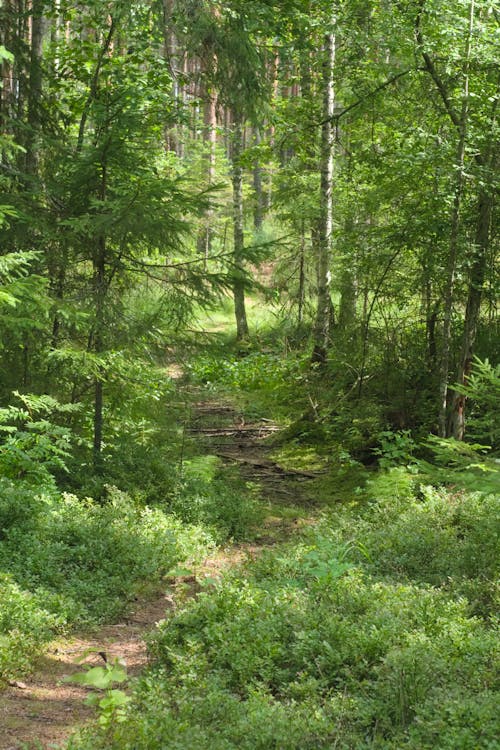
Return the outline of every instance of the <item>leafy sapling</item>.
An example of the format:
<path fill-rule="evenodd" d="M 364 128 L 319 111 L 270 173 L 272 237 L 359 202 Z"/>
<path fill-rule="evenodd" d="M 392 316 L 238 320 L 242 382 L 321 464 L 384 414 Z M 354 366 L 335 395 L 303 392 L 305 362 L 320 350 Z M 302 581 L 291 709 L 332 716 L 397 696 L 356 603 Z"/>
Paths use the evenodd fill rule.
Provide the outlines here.
<path fill-rule="evenodd" d="M 88 688 L 94 689 L 85 700 L 86 704 L 97 708 L 99 712 L 98 722 L 103 729 L 108 730 L 115 724 L 123 722 L 126 717 L 126 708 L 131 699 L 123 690 L 115 688 L 114 685 L 126 682 L 128 678 L 125 661 L 118 658 L 108 661 L 105 654 L 98 652 L 104 660 L 104 665 L 91 667 L 86 670 L 65 678 L 64 681 L 78 684 Z M 78 661 L 86 658 L 89 652 L 87 651 Z"/>

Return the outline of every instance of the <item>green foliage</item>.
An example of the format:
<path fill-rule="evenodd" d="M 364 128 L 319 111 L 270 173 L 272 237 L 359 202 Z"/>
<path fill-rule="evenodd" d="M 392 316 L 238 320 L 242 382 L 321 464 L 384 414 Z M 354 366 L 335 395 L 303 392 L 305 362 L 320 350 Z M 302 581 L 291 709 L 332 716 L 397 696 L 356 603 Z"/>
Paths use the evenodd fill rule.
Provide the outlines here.
<path fill-rule="evenodd" d="M 486 359 L 483 361 L 476 357 L 474 361 L 471 374 L 466 385 L 457 389 L 473 402 L 470 417 L 467 422 L 467 435 L 480 443 L 484 442 L 497 451 L 500 447 L 500 424 L 498 418 L 498 404 L 500 400 L 500 364 L 495 367 Z"/>
<path fill-rule="evenodd" d="M 141 681 L 132 711 L 122 712 L 127 698 L 112 685 L 123 676 L 117 664 L 88 672 L 80 681 L 100 688 L 101 734 L 82 740 L 88 748 L 302 749 L 489 750 L 497 748 L 493 630 L 498 539 L 498 464 L 482 445 L 498 450 L 498 368 L 493 367 L 496 329 L 494 285 L 498 84 L 494 53 L 499 17 L 489 2 L 341 3 L 193 0 L 172 3 L 1 3 L 8 50 L 0 44 L 2 102 L 0 235 L 0 350 L 0 567 L 0 675 L 25 669 L 45 641 L 61 629 L 114 617 L 144 579 L 155 583 L 177 563 L 202 554 L 218 540 L 245 539 L 261 519 L 255 490 L 219 468 L 215 459 L 192 457 L 184 410 L 163 370 L 166 347 L 181 361 L 193 338 L 185 334 L 190 319 L 238 276 L 231 262 L 230 164 L 243 169 L 245 208 L 274 214 L 243 248 L 248 267 L 241 277 L 250 289 L 262 259 L 261 280 L 273 278 L 271 296 L 297 315 L 239 346 L 240 358 L 221 349 L 191 365 L 192 381 L 235 392 L 249 415 L 282 416 L 297 450 L 305 444 L 332 470 L 321 486 L 321 501 L 336 501 L 335 513 L 307 535 L 206 591 L 160 626 L 151 646 L 157 662 Z M 332 245 L 330 330 L 331 342 L 325 367 L 310 368 L 307 338 L 318 292 L 317 257 L 324 248 L 318 229 L 326 182 L 320 176 L 321 102 L 327 90 L 322 43 L 334 24 L 338 40 L 335 59 L 335 130 Z M 465 331 L 481 354 L 465 387 L 468 444 L 424 437 L 436 428 L 439 363 L 449 344 L 449 371 L 458 364 Z M 239 160 L 231 131 L 241 130 L 256 143 Z M 37 45 L 36 7 L 44 9 L 42 40 Z M 457 163 L 457 140 L 465 142 L 463 170 Z M 205 254 L 195 244 L 201 228 L 208 240 Z M 10 400 L 13 389 L 25 393 L 18 408 Z M 77 493 L 62 495 L 55 482 Z M 454 279 L 448 304 L 446 278 Z"/>
<path fill-rule="evenodd" d="M 266 354 L 259 352 L 253 352 L 244 357 L 225 360 L 222 367 L 220 356 L 199 357 L 189 365 L 189 371 L 195 382 L 208 385 L 215 384 L 225 385 L 235 389 L 255 390 L 264 389 L 271 391 L 278 389 L 283 385 L 283 379 L 291 365 L 288 359 L 272 354 Z"/>
<path fill-rule="evenodd" d="M 221 541 L 229 539 L 238 540 L 248 538 L 263 519 L 263 511 L 256 495 L 256 489 L 241 480 L 237 473 L 228 470 L 220 471 L 220 460 L 213 456 L 208 455 L 188 460 L 183 465 L 183 474 L 176 487 L 168 506 L 170 511 L 185 523 L 201 525 L 210 529 L 216 538 Z"/>
<path fill-rule="evenodd" d="M 497 549 L 500 542 L 500 511 L 499 496 L 422 486 L 417 498 L 411 489 L 415 484 L 415 475 L 407 475 L 407 482 L 402 493 L 402 475 L 396 476 L 394 471 L 385 477 L 382 486 L 377 482 L 368 483 L 368 492 L 376 500 L 358 524 L 359 531 L 370 558 L 369 569 L 376 574 L 396 580 L 406 580 L 448 588 L 458 596 L 463 595 L 469 599 L 472 610 L 486 616 L 492 611 L 498 594 L 496 580 L 498 569 Z"/>
<path fill-rule="evenodd" d="M 34 660 L 42 651 L 47 642 L 52 639 L 63 622 L 63 618 L 50 611 L 50 607 L 46 607 L 43 595 L 26 591 L 16 583 L 13 576 L 2 572 L 0 576 L 0 686 L 2 681 L 24 673 L 30 668 Z"/>
<path fill-rule="evenodd" d="M 489 455 L 489 446 L 458 441 L 452 438 L 444 439 L 430 435 L 424 445 L 432 454 L 433 461 L 418 460 L 417 464 L 422 475 L 435 484 L 456 484 L 469 490 L 487 493 L 496 492 L 500 489 L 500 470 L 497 461 Z"/>
<path fill-rule="evenodd" d="M 286 357 L 282 353 L 255 351 L 250 350 L 245 356 L 229 355 L 225 352 L 198 356 L 188 364 L 187 370 L 194 383 L 202 384 L 216 390 L 229 390 L 238 394 L 239 401 L 245 403 L 245 412 L 251 417 L 269 416 L 269 414 L 281 416 L 285 414 L 290 415 L 290 403 L 299 408 L 308 402 L 304 390 L 305 374 L 308 368 L 302 357 L 293 355 Z"/>
<path fill-rule="evenodd" d="M 119 659 L 106 662 L 104 666 L 93 667 L 69 677 L 65 681 L 95 689 L 101 692 L 91 692 L 85 701 L 87 705 L 96 706 L 99 712 L 98 723 L 105 730 L 110 731 L 115 724 L 123 722 L 126 716 L 126 708 L 131 699 L 123 690 L 117 689 L 113 685 L 126 682 L 128 678 L 125 663 Z"/>
<path fill-rule="evenodd" d="M 33 643 L 33 658 L 42 643 L 64 627 L 96 623 L 116 617 L 121 613 L 141 584 L 158 582 L 175 563 L 188 559 L 199 559 L 213 544 L 212 536 L 200 527 L 186 525 L 159 510 L 135 506 L 127 496 L 110 487 L 105 506 L 69 495 L 61 495 L 53 489 L 43 494 L 37 493 L 29 483 L 16 482 L 3 478 L 0 483 L 0 567 L 16 585 L 26 611 L 24 630 L 28 643 Z M 18 663 L 14 647 L 4 669 L 24 669 L 31 663 L 29 647 L 20 649 Z M 0 633 L 11 639 L 10 631 L 16 627 L 7 619 Z"/>
<path fill-rule="evenodd" d="M 416 443 L 412 438 L 409 430 L 403 430 L 398 432 L 386 431 L 379 433 L 379 447 L 374 449 L 374 454 L 378 456 L 378 462 L 381 469 L 388 469 L 394 466 L 401 465 L 409 465 L 414 461 L 413 454 L 416 447 Z"/>
<path fill-rule="evenodd" d="M 16 346 L 20 347 L 27 342 L 27 336 L 42 331 L 46 322 L 48 305 L 46 280 L 41 276 L 33 272 L 33 267 L 40 258 L 38 253 L 25 251 L 6 253 L 0 256 L 0 322 L 2 326 L 2 333 L 0 339 L 0 347 L 4 352 Z M 5 216 L 16 217 L 16 212 L 8 206 L 0 206 L 0 227 Z M 0 387 L 3 391 L 9 382 L 8 373 L 0 371 Z"/>
<path fill-rule="evenodd" d="M 377 560 L 383 545 L 341 542 L 325 532 L 312 532 L 305 542 L 262 555 L 251 567 L 230 576 L 161 624 L 151 644 L 156 666 L 141 678 L 127 722 L 101 745 L 96 735 L 76 746 L 152 750 L 154 741 L 178 748 L 264 748 L 276 746 L 292 750 L 332 747 L 332 736 L 342 748 L 412 748 L 439 746 L 468 748 L 494 746 L 496 728 L 494 706 L 496 637 L 486 624 L 470 616 L 468 601 L 414 580 L 402 584 L 385 577 Z M 357 555 L 374 570 L 371 575 L 353 564 Z M 364 537 L 367 529 L 361 524 L 356 531 Z M 471 539 L 476 551 L 482 540 Z M 357 521 L 350 517 L 350 533 Z M 476 719 L 469 721 L 469 710 Z"/>
<path fill-rule="evenodd" d="M 53 398 L 47 395 L 22 394 L 14 392 L 14 396 L 21 402 L 22 406 L 11 406 L 0 409 L 0 430 L 5 436 L 0 446 L 0 473 L 13 479 L 25 478 L 33 482 L 50 484 L 52 480 L 51 472 L 55 470 L 67 471 L 66 462 L 71 456 L 71 450 L 74 434 L 67 428 L 54 423 L 54 419 L 61 416 L 74 414 L 79 411 L 79 405 L 71 404 L 60 404 Z"/>

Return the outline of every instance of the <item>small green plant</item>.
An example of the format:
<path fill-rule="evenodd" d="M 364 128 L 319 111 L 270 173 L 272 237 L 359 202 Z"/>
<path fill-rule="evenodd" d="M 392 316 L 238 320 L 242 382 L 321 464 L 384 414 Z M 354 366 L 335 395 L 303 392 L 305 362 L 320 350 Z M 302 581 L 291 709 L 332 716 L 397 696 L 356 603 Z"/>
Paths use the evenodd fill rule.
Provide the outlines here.
<path fill-rule="evenodd" d="M 332 548 L 332 542 L 324 537 L 318 536 L 315 543 L 303 556 L 300 562 L 300 569 L 305 573 L 306 577 L 311 577 L 321 586 L 331 584 L 349 570 L 354 567 L 348 560 L 349 553 L 351 550 L 351 545 L 347 543 L 341 546 L 336 549 Z"/>
<path fill-rule="evenodd" d="M 413 454 L 416 447 L 416 443 L 411 436 L 410 430 L 401 430 L 397 432 L 387 430 L 379 433 L 379 446 L 373 449 L 373 454 L 379 457 L 378 462 L 381 469 L 388 469 L 397 466 L 403 465 L 407 466 L 412 464 L 414 460 Z"/>
<path fill-rule="evenodd" d="M 487 358 L 483 361 L 475 356 L 472 368 L 472 372 L 466 385 L 453 386 L 471 400 L 471 413 L 467 423 L 467 436 L 471 435 L 475 439 L 481 442 L 487 442 L 494 450 L 498 450 L 500 446 L 500 423 L 498 419 L 498 405 L 500 398 L 500 364 L 493 366 Z"/>
<path fill-rule="evenodd" d="M 61 415 L 73 414 L 79 410 L 79 404 L 61 404 L 55 399 L 46 395 L 21 394 L 15 390 L 14 397 L 21 402 L 21 406 L 12 405 L 0 409 L 0 435 L 5 436 L 1 439 L 0 450 L 0 470 L 3 475 L 16 479 L 26 478 L 38 483 L 51 481 L 51 471 L 67 471 L 66 464 L 71 455 L 71 448 L 74 437 L 69 429 L 54 422 Z"/>
<path fill-rule="evenodd" d="M 116 724 L 123 722 L 126 717 L 126 708 L 132 699 L 124 691 L 115 687 L 115 685 L 127 682 L 128 676 L 125 662 L 119 658 L 115 658 L 110 662 L 106 660 L 103 666 L 95 666 L 64 679 L 65 682 L 75 683 L 94 690 L 88 696 L 85 701 L 86 704 L 97 708 L 99 712 L 98 723 L 104 730 L 108 730 Z M 88 651 L 80 658 L 87 659 Z"/>
<path fill-rule="evenodd" d="M 418 460 L 418 470 L 433 484 L 445 484 L 459 486 L 474 492 L 493 493 L 498 493 L 500 486 L 500 471 L 498 461 L 494 459 L 490 453 L 490 447 L 476 443 L 468 443 L 450 438 L 445 439 L 430 435 L 424 444 L 424 448 L 432 453 L 432 461 Z"/>
<path fill-rule="evenodd" d="M 210 529 L 218 540 L 237 539 L 247 538 L 262 520 L 262 508 L 256 496 L 256 488 L 243 481 L 236 472 L 220 466 L 220 462 L 215 456 L 193 457 L 184 464 L 182 477 L 178 483 L 169 504 L 169 510 L 184 523 L 199 524 Z"/>

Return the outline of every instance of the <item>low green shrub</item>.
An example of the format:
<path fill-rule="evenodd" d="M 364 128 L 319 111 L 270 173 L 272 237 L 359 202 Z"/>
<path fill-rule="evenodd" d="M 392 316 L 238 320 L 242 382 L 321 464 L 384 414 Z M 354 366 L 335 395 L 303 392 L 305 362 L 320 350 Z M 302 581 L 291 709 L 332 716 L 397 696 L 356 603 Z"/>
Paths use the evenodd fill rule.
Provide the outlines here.
<path fill-rule="evenodd" d="M 234 573 L 161 624 L 150 645 L 156 666 L 142 677 L 125 723 L 101 744 L 95 735 L 73 745 L 78 748 L 103 747 L 124 750 L 151 750 L 155 747 L 186 748 L 279 748 L 290 750 L 337 747 L 351 749 L 455 747 L 471 750 L 495 748 L 497 723 L 494 711 L 494 692 L 498 685 L 498 640 L 489 625 L 470 615 L 468 602 L 425 584 L 393 582 L 369 575 L 353 562 L 359 551 L 367 561 L 370 555 L 361 544 L 343 544 L 324 533 L 311 532 L 304 542 L 265 554 L 242 574 Z"/>
<path fill-rule="evenodd" d="M 263 389 L 274 390 L 282 386 L 284 378 L 290 370 L 291 362 L 277 354 L 253 352 L 244 357 L 225 358 L 222 364 L 220 356 L 200 356 L 191 363 L 188 368 L 192 379 L 196 382 L 206 384 L 219 384 L 229 386 L 236 389 L 252 390 Z"/>
<path fill-rule="evenodd" d="M 246 414 L 256 416 L 286 413 L 289 417 L 291 403 L 298 412 L 307 408 L 308 400 L 304 389 L 307 367 L 303 356 L 295 355 L 286 357 L 279 353 L 250 352 L 245 357 L 229 356 L 225 353 L 216 355 L 203 355 L 193 360 L 187 368 L 192 382 L 210 388 L 230 390 L 244 400 Z"/>
<path fill-rule="evenodd" d="M 417 478 L 401 469 L 393 469 L 368 483 L 368 492 L 377 498 L 356 522 L 356 533 L 368 553 L 370 563 L 357 554 L 357 559 L 365 564 L 371 573 L 380 577 L 445 587 L 459 596 L 466 596 L 473 611 L 487 617 L 498 595 L 498 551 L 500 544 L 500 499 L 498 495 L 487 495 L 461 490 L 421 486 L 417 496 L 413 492 Z M 352 520 L 347 513 L 340 526 L 348 535 Z"/>
<path fill-rule="evenodd" d="M 22 632 L 29 646 L 15 646 L 12 634 L 17 628 L 0 610 L 0 638 L 7 637 L 9 658 L 4 658 L 4 670 L 26 668 L 36 654 L 37 648 L 58 630 L 74 625 L 93 624 L 116 617 L 123 611 L 141 584 L 159 582 L 172 566 L 181 561 L 200 558 L 214 545 L 213 537 L 200 526 L 186 524 L 160 510 L 135 506 L 125 494 L 109 487 L 105 505 L 54 491 L 39 495 L 30 487 L 4 478 L 0 483 L 0 568 L 18 588 L 12 589 L 23 605 L 18 612 L 26 614 Z"/>
<path fill-rule="evenodd" d="M 227 468 L 221 471 L 220 459 L 211 455 L 194 457 L 184 463 L 182 475 L 168 504 L 169 510 L 185 523 L 202 525 L 211 529 L 212 534 L 220 541 L 225 541 L 230 538 L 237 540 L 248 538 L 263 518 L 263 510 L 256 495 L 256 489 L 241 479 L 238 473 Z"/>
<path fill-rule="evenodd" d="M 16 391 L 12 394 L 20 405 L 11 405 L 5 408 L 0 408 L 0 434 L 3 438 L 0 442 L 0 475 L 16 479 L 24 479 L 40 484 L 51 484 L 53 471 L 65 471 L 67 462 L 71 455 L 71 449 L 75 436 L 67 427 L 59 425 L 57 420 L 79 412 L 79 406 L 74 404 L 61 404 L 55 399 L 47 395 L 22 394 Z"/>
<path fill-rule="evenodd" d="M 461 386 L 459 390 L 470 399 L 470 415 L 467 421 L 467 435 L 482 443 L 486 443 L 498 453 L 500 449 L 500 427 L 498 417 L 498 405 L 500 397 L 500 364 L 494 365 L 490 363 L 488 359 L 482 360 L 476 357 L 473 362 L 472 371 L 465 386 Z"/>
<path fill-rule="evenodd" d="M 11 575 L 0 573 L 0 681 L 20 675 L 30 667 L 34 659 L 62 625 L 64 619 L 49 611 L 44 607 L 43 597 L 23 590 L 14 581 Z"/>

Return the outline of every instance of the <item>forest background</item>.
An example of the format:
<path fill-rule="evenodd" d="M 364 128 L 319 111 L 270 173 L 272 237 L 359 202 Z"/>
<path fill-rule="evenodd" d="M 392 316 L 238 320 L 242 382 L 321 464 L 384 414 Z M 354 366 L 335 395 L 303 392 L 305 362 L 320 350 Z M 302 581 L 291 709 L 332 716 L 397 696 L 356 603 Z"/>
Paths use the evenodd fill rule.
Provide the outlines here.
<path fill-rule="evenodd" d="M 231 399 L 246 420 L 272 417 L 284 428 L 273 445 L 281 460 L 322 469 L 314 491 L 322 522 L 308 541 L 287 549 L 288 565 L 268 564 L 194 604 L 186 623 L 162 632 L 155 654 L 171 667 L 175 648 L 180 707 L 161 703 L 161 669 L 141 711 L 131 712 L 126 729 L 106 725 L 104 746 L 147 746 L 145 726 L 180 738 L 182 721 L 191 725 L 184 747 L 331 747 L 333 731 L 340 747 L 495 747 L 492 655 L 498 513 L 499 392 L 497 286 L 498 282 L 499 10 L 485 0 L 214 1 L 3 0 L 0 4 L 0 237 L 0 347 L 0 678 L 23 674 L 54 634 L 116 617 L 144 581 L 158 581 L 181 560 L 197 559 L 228 539 L 250 538 L 261 521 L 253 493 L 218 461 L 200 457 L 187 433 L 192 404 L 204 391 Z M 216 642 L 234 614 L 253 606 L 247 587 L 259 592 L 270 651 L 256 656 L 248 632 L 225 633 L 249 649 L 247 673 L 230 656 L 218 665 Z M 240 695 L 237 719 L 222 733 L 218 716 L 185 715 L 187 662 L 200 683 L 205 674 L 221 707 Z M 307 618 L 316 605 L 330 624 L 345 609 L 346 652 L 328 653 L 336 639 Z M 287 598 L 278 596 L 287 579 L 305 619 L 285 632 Z M 349 630 L 361 611 L 366 620 L 365 641 Z M 432 663 L 443 664 L 431 691 L 424 690 Z M 189 651 L 197 637 L 202 638 L 209 662 Z M 257 739 L 264 715 L 277 736 Z M 375 622 L 383 598 L 389 627 Z M 455 686 L 452 694 L 444 676 L 453 661 Z M 384 536 L 381 515 L 394 523 Z M 324 569 L 311 564 L 312 549 Z"/>

